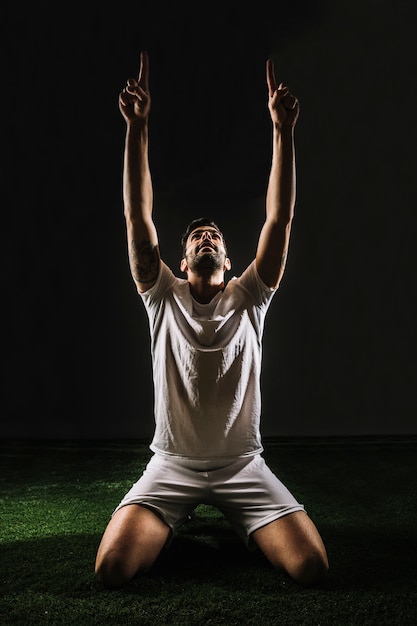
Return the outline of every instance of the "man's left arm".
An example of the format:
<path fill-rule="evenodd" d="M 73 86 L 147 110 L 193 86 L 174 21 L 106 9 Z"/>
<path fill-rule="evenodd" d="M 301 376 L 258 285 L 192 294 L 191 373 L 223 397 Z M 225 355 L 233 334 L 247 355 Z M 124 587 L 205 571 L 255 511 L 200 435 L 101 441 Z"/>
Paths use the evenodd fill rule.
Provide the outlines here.
<path fill-rule="evenodd" d="M 290 93 L 288 87 L 281 82 L 277 87 L 272 60 L 267 60 L 267 79 L 269 95 L 268 105 L 273 127 L 273 142 L 272 161 L 266 198 L 266 218 L 260 236 L 256 256 L 256 265 L 259 276 L 267 286 L 274 288 L 278 286 L 284 272 L 286 262 L 295 203 L 296 187 L 294 131 L 299 112 L 298 100 Z"/>

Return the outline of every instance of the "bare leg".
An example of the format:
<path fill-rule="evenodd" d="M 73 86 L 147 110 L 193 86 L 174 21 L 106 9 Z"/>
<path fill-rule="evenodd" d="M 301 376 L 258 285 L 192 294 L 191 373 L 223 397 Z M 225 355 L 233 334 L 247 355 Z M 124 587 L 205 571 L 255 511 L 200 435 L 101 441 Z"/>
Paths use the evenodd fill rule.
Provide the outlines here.
<path fill-rule="evenodd" d="M 259 529 L 252 534 L 254 540 L 270 562 L 277 568 L 283 568 L 295 581 L 307 586 L 320 582 L 328 571 L 328 561 L 326 551 L 321 538 L 314 524 L 304 511 L 298 511 L 280 518 Z"/>
<path fill-rule="evenodd" d="M 98 578 L 103 584 L 109 587 L 120 587 L 126 584 L 137 573 L 147 571 L 155 561 L 167 541 L 170 531 L 169 527 L 153 512 L 142 506 L 134 504 L 124 506 L 116 512 L 110 521 L 104 533 L 97 553 L 95 571 Z"/>

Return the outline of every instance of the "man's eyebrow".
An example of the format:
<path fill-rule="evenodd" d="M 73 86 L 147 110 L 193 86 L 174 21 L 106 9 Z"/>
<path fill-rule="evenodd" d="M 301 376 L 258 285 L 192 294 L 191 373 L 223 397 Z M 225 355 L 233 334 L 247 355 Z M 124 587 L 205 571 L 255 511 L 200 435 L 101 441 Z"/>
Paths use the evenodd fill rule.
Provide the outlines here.
<path fill-rule="evenodd" d="M 202 228 L 193 230 L 190 234 L 190 236 L 194 235 L 198 235 L 204 232 L 216 233 L 217 234 L 221 237 L 222 236 L 220 232 L 216 229 L 212 227 L 207 227 L 209 228 Z"/>

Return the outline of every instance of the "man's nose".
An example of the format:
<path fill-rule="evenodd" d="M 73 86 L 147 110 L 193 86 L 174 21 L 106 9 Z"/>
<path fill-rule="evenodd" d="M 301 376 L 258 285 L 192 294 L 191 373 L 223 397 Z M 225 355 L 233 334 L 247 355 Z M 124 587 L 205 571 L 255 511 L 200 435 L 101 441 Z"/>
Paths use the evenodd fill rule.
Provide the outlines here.
<path fill-rule="evenodd" d="M 212 237 L 212 236 L 210 232 L 208 231 L 204 231 L 202 235 L 202 239 L 203 239 L 209 238 L 211 241 Z"/>

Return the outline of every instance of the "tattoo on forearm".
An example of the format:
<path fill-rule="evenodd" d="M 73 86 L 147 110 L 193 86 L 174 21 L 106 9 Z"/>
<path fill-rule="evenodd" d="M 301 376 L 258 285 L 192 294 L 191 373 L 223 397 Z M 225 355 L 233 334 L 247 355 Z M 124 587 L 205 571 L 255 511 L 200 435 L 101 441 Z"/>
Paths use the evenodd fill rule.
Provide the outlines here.
<path fill-rule="evenodd" d="M 133 240 L 129 247 L 129 258 L 132 274 L 135 281 L 145 284 L 153 282 L 157 279 L 159 264 L 159 255 L 157 247 L 146 240 L 139 243 Z"/>

